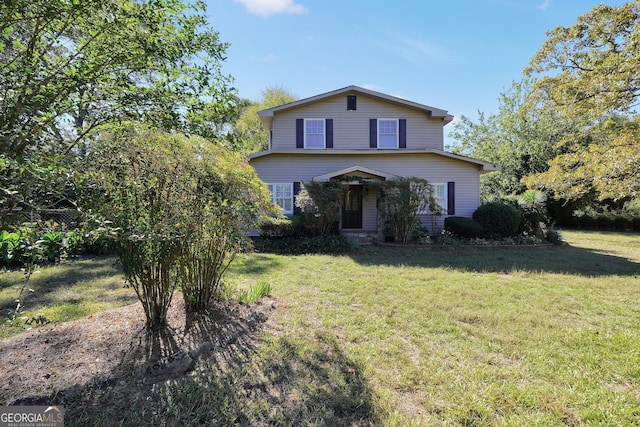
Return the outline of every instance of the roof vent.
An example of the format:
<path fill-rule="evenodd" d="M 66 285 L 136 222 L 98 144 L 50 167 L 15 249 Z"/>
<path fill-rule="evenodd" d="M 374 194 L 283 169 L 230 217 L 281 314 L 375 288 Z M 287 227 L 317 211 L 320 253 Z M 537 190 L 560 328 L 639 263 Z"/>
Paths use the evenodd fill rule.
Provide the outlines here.
<path fill-rule="evenodd" d="M 348 95 L 347 98 L 347 111 L 355 111 L 356 109 L 356 105 L 357 99 L 355 95 Z"/>

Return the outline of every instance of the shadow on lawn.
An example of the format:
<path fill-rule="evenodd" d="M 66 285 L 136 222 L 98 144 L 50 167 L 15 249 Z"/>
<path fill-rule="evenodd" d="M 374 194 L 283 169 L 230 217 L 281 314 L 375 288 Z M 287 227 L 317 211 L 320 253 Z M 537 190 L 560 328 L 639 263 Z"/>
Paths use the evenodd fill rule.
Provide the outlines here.
<path fill-rule="evenodd" d="M 27 288 L 33 290 L 24 295 L 27 305 L 27 309 L 34 304 L 49 306 L 60 302 L 60 298 L 51 294 L 61 288 L 73 286 L 86 281 L 90 281 L 102 277 L 114 276 L 114 280 L 97 288 L 97 298 L 102 300 L 111 299 L 119 303 L 136 302 L 136 297 L 132 290 L 129 296 L 124 295 L 112 296 L 112 291 L 123 287 L 121 268 L 115 265 L 116 259 L 110 256 L 99 257 L 76 260 L 57 265 L 51 265 L 56 271 L 55 275 L 37 273 L 41 269 L 49 269 L 48 264 L 36 268 L 36 272 L 31 276 Z M 0 311 L 15 309 L 15 302 L 13 298 L 5 301 L 0 300 Z M 0 282 L 0 288 L 11 285 L 22 285 L 25 278 L 21 277 L 19 282 L 12 281 L 11 283 Z M 72 304 L 81 301 L 71 297 L 66 301 Z"/>
<path fill-rule="evenodd" d="M 436 268 L 443 267 L 472 272 L 493 272 L 506 273 L 512 271 L 522 271 L 541 272 L 587 276 L 605 276 L 610 275 L 631 276 L 640 274 L 640 263 L 634 262 L 628 259 L 577 247 L 567 246 L 537 247 L 523 247 L 513 246 L 512 248 L 470 247 L 453 246 L 449 247 L 429 246 L 422 248 L 410 248 L 381 246 L 366 248 L 351 255 L 356 262 L 363 265 L 373 265 L 420 266 L 428 268 Z"/>
<path fill-rule="evenodd" d="M 214 310 L 188 318 L 184 332 L 171 329 L 150 334 L 143 332 L 132 339 L 132 349 L 108 381 L 99 382 L 75 395 L 55 403 L 65 405 L 67 425 L 148 425 L 152 426 L 231 425 L 377 425 L 369 386 L 359 367 L 348 359 L 334 340 L 320 337 L 311 342 L 276 336 L 263 336 L 262 327 L 267 318 L 263 311 L 250 310 L 236 304 L 223 303 Z M 187 373 L 180 373 L 186 354 L 183 348 L 189 348 L 195 360 Z"/>

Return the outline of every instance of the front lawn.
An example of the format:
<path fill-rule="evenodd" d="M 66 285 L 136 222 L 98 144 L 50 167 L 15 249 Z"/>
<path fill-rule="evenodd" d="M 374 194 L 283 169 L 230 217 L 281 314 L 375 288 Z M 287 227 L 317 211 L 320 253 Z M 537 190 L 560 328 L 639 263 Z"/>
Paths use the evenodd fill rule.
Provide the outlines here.
<path fill-rule="evenodd" d="M 261 280 L 271 283 L 278 307 L 255 340 L 228 341 L 224 350 L 199 360 L 196 369 L 179 379 L 152 385 L 123 378 L 98 393 L 87 391 L 61 402 L 67 410 L 67 425 L 137 424 L 142 425 L 430 425 L 634 425 L 640 415 L 640 235 L 564 232 L 571 247 L 490 249 L 486 248 L 406 249 L 370 247 L 345 256 L 248 254 L 241 256 L 230 271 L 230 281 L 241 286 Z"/>
<path fill-rule="evenodd" d="M 260 255 L 246 256 L 234 272 L 239 275 L 250 274 L 257 259 L 261 262 L 263 276 L 274 283 L 275 292 L 287 307 L 262 351 L 277 355 L 286 347 L 288 352 L 262 360 L 259 370 L 293 369 L 295 374 L 277 402 L 285 402 L 292 396 L 300 396 L 301 416 L 292 421 L 341 417 L 342 405 L 318 398 L 326 386 L 321 379 L 338 377 L 347 396 L 340 396 L 339 402 L 359 401 L 350 409 L 356 413 L 363 407 L 362 418 L 386 425 L 563 425 L 629 425 L 640 418 L 640 235 L 568 232 L 563 235 L 572 247 L 547 249 L 525 248 L 502 249 L 404 250 L 370 248 L 347 257 L 313 256 L 283 257 Z M 289 418 L 267 393 L 261 397 L 275 413 Z M 308 357 L 339 352 L 342 364 Z M 303 366 L 316 363 L 326 371 L 306 381 L 299 377 L 318 371 Z M 250 386 L 272 388 L 268 378 L 248 381 Z M 349 383 L 354 377 L 362 385 L 350 390 Z"/>

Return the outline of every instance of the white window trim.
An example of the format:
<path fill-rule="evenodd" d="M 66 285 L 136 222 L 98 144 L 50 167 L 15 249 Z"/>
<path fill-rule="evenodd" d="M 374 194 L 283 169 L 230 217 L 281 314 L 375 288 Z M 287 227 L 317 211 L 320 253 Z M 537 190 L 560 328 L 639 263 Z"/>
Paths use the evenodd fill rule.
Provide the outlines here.
<path fill-rule="evenodd" d="M 377 121 L 377 148 L 380 149 L 399 149 L 399 119 L 389 118 L 378 118 Z M 380 125 L 381 121 L 393 121 L 396 123 L 395 146 L 396 147 L 380 147 L 380 136 L 381 134 L 380 129 Z"/>
<path fill-rule="evenodd" d="M 445 181 L 445 183 L 432 183 L 431 185 L 433 186 L 434 190 L 434 196 L 436 192 L 435 189 L 438 185 L 443 187 L 443 203 L 441 203 L 441 206 L 443 210 L 443 215 L 447 215 L 448 209 L 448 185 Z"/>
<path fill-rule="evenodd" d="M 443 195 L 444 193 L 444 199 L 442 204 L 441 204 L 443 211 L 443 216 L 449 215 L 448 214 L 448 184 L 446 183 L 431 183 L 431 185 L 434 189 L 434 196 L 435 194 L 435 188 L 438 186 L 442 186 L 444 190 Z M 419 214 L 423 215 L 432 215 L 432 213 L 429 208 L 429 206 L 427 206 L 427 207 L 424 211 Z"/>
<path fill-rule="evenodd" d="M 326 119 L 322 118 L 304 118 L 303 129 L 304 149 L 326 149 Z M 308 147 L 307 144 L 307 126 L 306 128 L 307 121 L 322 121 L 323 125 L 323 143 L 322 147 Z"/>
<path fill-rule="evenodd" d="M 271 183 L 267 184 L 269 190 L 271 194 L 271 199 L 273 203 L 280 207 L 282 213 L 286 215 L 290 215 L 294 213 L 294 197 L 293 193 L 294 191 L 293 187 L 293 183 L 288 183 Z M 290 186 L 291 190 L 289 199 L 291 203 L 290 202 L 291 209 L 287 210 L 279 206 L 276 201 L 277 200 L 275 188 L 278 185 L 285 186 Z"/>

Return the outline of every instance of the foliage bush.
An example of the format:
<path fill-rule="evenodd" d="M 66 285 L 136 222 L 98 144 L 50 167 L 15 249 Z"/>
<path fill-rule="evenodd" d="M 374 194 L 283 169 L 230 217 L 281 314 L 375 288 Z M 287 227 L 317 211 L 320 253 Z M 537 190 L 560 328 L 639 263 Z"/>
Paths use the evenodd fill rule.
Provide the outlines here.
<path fill-rule="evenodd" d="M 282 215 L 276 216 L 264 216 L 260 218 L 258 225 L 258 231 L 261 237 L 290 237 L 296 234 L 296 228 L 297 217 L 289 217 Z"/>
<path fill-rule="evenodd" d="M 56 262 L 70 255 L 77 254 L 82 251 L 82 238 L 80 234 L 74 231 L 57 231 L 33 225 L 19 227 L 17 231 L 11 232 L 6 230 L 0 231 L 0 266 L 17 266 L 29 263 L 50 262 Z"/>
<path fill-rule="evenodd" d="M 3 230 L 0 234 L 0 259 L 3 266 L 10 266 L 21 262 L 19 249 L 21 244 L 21 238 L 20 233 Z"/>
<path fill-rule="evenodd" d="M 437 204 L 433 194 L 433 188 L 426 180 L 414 177 L 387 180 L 382 184 L 379 197 L 379 210 L 384 227 L 388 230 L 396 241 L 407 244 L 412 238 L 415 228 L 421 223 L 419 217 L 421 213 L 426 211 L 429 206 Z"/>
<path fill-rule="evenodd" d="M 520 231 L 525 231 L 528 233 L 536 235 L 542 235 L 542 227 L 547 223 L 546 208 L 546 195 L 542 191 L 536 190 L 528 190 L 520 195 L 517 200 L 521 218 L 521 225 Z"/>
<path fill-rule="evenodd" d="M 456 216 L 453 216 L 445 218 L 444 225 L 445 230 L 457 236 L 463 237 L 474 238 L 482 237 L 484 233 L 483 227 L 476 221 L 472 219 Z"/>
<path fill-rule="evenodd" d="M 205 307 L 218 292 L 223 274 L 235 255 L 248 241 L 248 229 L 256 227 L 260 216 L 273 210 L 266 188 L 246 161 L 201 138 L 158 132 L 131 125 L 115 129 L 94 143 L 89 156 L 83 164 L 87 171 L 83 203 L 112 224 L 107 227 L 115 232 L 116 248 L 127 281 L 135 290 L 144 308 L 148 326 L 153 328 L 165 326 L 167 311 L 175 288 L 181 283 L 187 310 L 195 310 Z"/>
<path fill-rule="evenodd" d="M 559 231 L 553 228 L 549 227 L 544 230 L 544 237 L 547 242 L 552 243 L 555 245 L 558 245 L 563 243 L 562 237 Z"/>
<path fill-rule="evenodd" d="M 627 231 L 640 232 L 640 212 L 636 211 L 626 206 L 622 209 L 609 210 L 605 208 L 601 210 L 591 209 L 578 210 L 574 212 L 573 216 L 562 221 L 561 225 L 565 227 L 590 230 L 617 231 Z"/>
<path fill-rule="evenodd" d="M 342 235 L 330 235 L 289 237 L 283 238 L 254 238 L 254 246 L 257 251 L 285 255 L 314 254 L 338 254 L 351 252 L 358 247 L 346 237 Z"/>
<path fill-rule="evenodd" d="M 485 237 L 495 238 L 517 236 L 521 219 L 518 210 L 507 204 L 498 202 L 490 202 L 481 205 L 473 214 L 473 219 L 481 225 L 484 230 Z"/>
<path fill-rule="evenodd" d="M 331 180 L 326 182 L 316 182 L 312 181 L 304 183 L 297 196 L 294 204 L 300 209 L 305 232 L 305 234 L 313 236 L 331 234 L 335 232 L 337 223 L 339 218 L 339 212 L 342 201 L 343 188 L 340 182 L 335 180 Z"/>
<path fill-rule="evenodd" d="M 563 227 L 579 229 L 611 231 L 625 231 L 640 232 L 640 198 L 635 198 L 616 202 L 609 199 L 606 203 L 592 203 L 586 206 L 580 206 L 573 209 L 571 214 L 563 216 L 557 223 Z"/>

